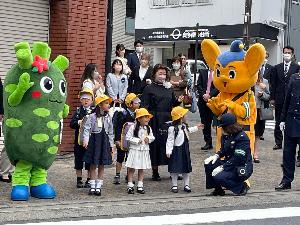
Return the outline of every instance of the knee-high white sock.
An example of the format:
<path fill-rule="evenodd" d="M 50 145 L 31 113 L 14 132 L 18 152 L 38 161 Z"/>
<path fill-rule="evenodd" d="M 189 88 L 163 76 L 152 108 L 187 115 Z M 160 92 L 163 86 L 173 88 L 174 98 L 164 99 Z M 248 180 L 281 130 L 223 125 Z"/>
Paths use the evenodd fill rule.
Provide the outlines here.
<path fill-rule="evenodd" d="M 131 187 L 129 188 L 133 187 L 134 187 L 134 186 L 133 182 L 128 182 L 128 183 L 127 187 Z"/>
<path fill-rule="evenodd" d="M 189 173 L 185 173 L 181 174 L 183 175 L 184 186 L 188 185 L 189 187 Z"/>
<path fill-rule="evenodd" d="M 170 173 L 172 181 L 172 186 L 178 186 L 178 180 L 177 182 L 178 178 L 178 173 Z"/>
<path fill-rule="evenodd" d="M 96 182 L 96 188 L 100 188 L 101 189 L 103 185 L 103 180 L 101 180 L 97 179 Z"/>

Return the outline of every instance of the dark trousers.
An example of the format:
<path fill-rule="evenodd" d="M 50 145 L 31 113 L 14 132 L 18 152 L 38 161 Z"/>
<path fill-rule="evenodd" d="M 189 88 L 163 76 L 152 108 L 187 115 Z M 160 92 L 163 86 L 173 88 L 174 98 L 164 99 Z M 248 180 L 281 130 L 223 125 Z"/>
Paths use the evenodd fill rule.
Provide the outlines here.
<path fill-rule="evenodd" d="M 240 193 L 244 186 L 244 179 L 241 179 L 237 174 L 236 169 L 234 166 L 232 170 L 228 171 L 223 171 L 219 173 L 215 176 L 214 177 L 211 175 L 213 170 L 217 167 L 224 164 L 225 162 L 218 160 L 215 164 L 211 164 L 211 163 L 204 165 L 205 169 L 206 177 L 206 188 L 208 189 L 220 187 L 223 187 L 231 191 L 236 194 Z"/>
<path fill-rule="evenodd" d="M 204 135 L 204 139 L 207 144 L 212 145 L 211 128 L 211 126 L 213 118 L 213 114 L 211 110 L 207 107 L 206 102 L 199 100 L 198 105 L 200 115 L 201 123 L 204 124 L 203 135 Z"/>
<path fill-rule="evenodd" d="M 275 144 L 279 146 L 282 146 L 283 135 L 281 130 L 280 129 L 279 125 L 280 123 L 280 119 L 283 106 L 283 104 L 275 104 L 275 122 L 276 120 L 274 134 L 275 140 Z"/>
<path fill-rule="evenodd" d="M 287 135 L 286 134 L 284 140 L 283 159 L 283 177 L 282 182 L 285 183 L 290 183 L 294 180 L 295 165 L 296 151 L 297 145 L 300 145 L 300 137 L 290 137 Z"/>

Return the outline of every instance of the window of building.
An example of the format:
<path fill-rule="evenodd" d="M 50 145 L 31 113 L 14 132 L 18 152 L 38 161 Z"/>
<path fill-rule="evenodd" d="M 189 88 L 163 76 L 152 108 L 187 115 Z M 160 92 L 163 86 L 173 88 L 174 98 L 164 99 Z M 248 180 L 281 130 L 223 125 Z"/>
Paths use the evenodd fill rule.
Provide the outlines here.
<path fill-rule="evenodd" d="M 126 0 L 126 10 L 125 27 L 125 33 L 128 35 L 134 35 L 135 33 L 135 23 L 136 5 L 136 0 Z"/>
<path fill-rule="evenodd" d="M 150 7 L 153 8 L 170 7 L 179 7 L 186 6 L 197 5 L 201 5 L 212 4 L 212 0 L 151 0 L 150 3 Z"/>
<path fill-rule="evenodd" d="M 300 0 L 292 0 L 292 3 L 295 4 L 300 5 Z"/>

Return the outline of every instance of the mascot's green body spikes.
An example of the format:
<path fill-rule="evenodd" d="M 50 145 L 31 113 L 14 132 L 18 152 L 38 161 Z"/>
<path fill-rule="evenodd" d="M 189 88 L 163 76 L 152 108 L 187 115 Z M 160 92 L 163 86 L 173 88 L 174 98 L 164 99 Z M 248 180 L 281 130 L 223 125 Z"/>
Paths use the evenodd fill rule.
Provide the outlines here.
<path fill-rule="evenodd" d="M 47 170 L 53 162 L 58 149 L 58 145 L 61 139 L 62 121 L 69 113 L 69 107 L 65 104 L 66 100 L 66 81 L 63 74 L 64 70 L 68 67 L 69 63 L 68 59 L 63 56 L 59 56 L 51 63 L 49 60 L 51 50 L 46 43 L 38 42 L 34 43 L 31 50 L 27 42 L 22 42 L 15 45 L 15 50 L 18 63 L 11 68 L 6 76 L 4 86 L 4 128 L 5 146 L 10 160 L 16 167 L 13 177 L 12 183 L 13 187 L 11 195 L 12 200 L 28 200 L 29 196 L 29 185 L 31 196 L 39 198 L 54 198 L 56 195 L 54 189 L 46 183 L 47 177 Z"/>

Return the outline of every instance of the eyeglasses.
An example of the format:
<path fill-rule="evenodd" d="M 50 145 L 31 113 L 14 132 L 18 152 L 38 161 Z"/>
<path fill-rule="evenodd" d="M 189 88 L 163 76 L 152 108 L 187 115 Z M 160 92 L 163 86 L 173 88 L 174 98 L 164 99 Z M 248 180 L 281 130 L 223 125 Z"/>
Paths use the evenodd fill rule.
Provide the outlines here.
<path fill-rule="evenodd" d="M 181 58 L 182 60 L 186 60 L 186 58 Z"/>

